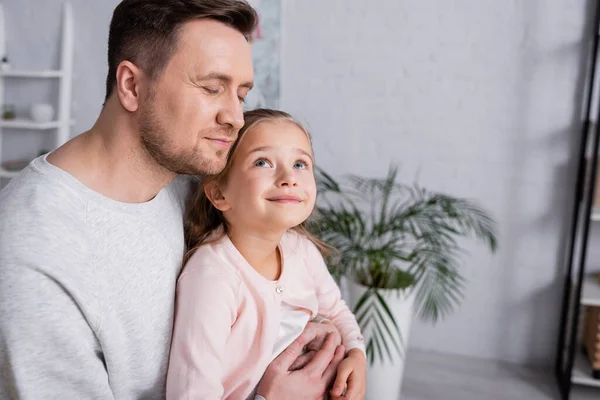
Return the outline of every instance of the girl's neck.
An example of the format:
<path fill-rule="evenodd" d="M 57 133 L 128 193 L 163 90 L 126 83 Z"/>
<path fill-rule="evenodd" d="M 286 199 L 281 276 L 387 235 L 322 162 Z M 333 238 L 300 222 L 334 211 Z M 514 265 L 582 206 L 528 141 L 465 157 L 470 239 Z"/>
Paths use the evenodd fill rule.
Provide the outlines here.
<path fill-rule="evenodd" d="M 268 235 L 245 232 L 230 228 L 228 235 L 233 244 L 249 264 L 260 274 L 268 280 L 278 280 L 281 273 L 281 255 L 279 254 L 278 247 L 283 234 L 276 234 Z"/>

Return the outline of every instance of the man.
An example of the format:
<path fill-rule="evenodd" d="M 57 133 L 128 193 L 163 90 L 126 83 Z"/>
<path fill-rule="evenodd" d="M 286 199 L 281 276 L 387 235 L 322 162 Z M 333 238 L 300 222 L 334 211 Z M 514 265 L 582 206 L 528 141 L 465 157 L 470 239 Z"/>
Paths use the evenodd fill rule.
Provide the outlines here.
<path fill-rule="evenodd" d="M 114 11 L 109 36 L 107 91 L 104 107 L 94 126 L 47 156 L 36 159 L 0 193 L 0 398 L 127 399 L 164 398 L 165 380 L 172 325 L 174 292 L 184 250 L 182 213 L 187 179 L 176 175 L 216 173 L 224 167 L 227 153 L 243 123 L 242 103 L 254 83 L 248 36 L 256 26 L 256 12 L 246 3 L 234 0 L 124 0 Z M 300 371 L 288 371 L 307 343 L 331 329 L 325 324 L 312 324 L 267 370 L 257 393 L 270 400 L 315 398 L 323 394 L 344 353 L 338 335 L 329 335 L 321 350 Z"/>

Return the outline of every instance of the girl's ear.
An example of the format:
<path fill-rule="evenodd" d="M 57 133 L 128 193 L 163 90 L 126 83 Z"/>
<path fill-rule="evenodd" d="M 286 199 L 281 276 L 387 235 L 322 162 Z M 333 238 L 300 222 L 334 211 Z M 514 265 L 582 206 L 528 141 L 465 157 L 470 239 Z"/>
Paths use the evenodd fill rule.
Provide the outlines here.
<path fill-rule="evenodd" d="M 204 186 L 204 190 L 205 194 L 210 201 L 214 206 L 214 207 L 223 212 L 228 210 L 232 207 L 230 205 L 224 197 L 219 187 L 216 182 L 210 182 Z"/>

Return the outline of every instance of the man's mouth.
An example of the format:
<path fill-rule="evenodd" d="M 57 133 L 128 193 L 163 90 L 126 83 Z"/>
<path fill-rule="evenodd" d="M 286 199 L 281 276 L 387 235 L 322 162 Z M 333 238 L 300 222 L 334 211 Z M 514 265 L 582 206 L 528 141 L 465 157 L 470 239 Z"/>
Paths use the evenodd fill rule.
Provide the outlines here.
<path fill-rule="evenodd" d="M 233 140 L 228 138 L 206 138 L 210 141 L 222 147 L 227 148 L 231 147 Z"/>

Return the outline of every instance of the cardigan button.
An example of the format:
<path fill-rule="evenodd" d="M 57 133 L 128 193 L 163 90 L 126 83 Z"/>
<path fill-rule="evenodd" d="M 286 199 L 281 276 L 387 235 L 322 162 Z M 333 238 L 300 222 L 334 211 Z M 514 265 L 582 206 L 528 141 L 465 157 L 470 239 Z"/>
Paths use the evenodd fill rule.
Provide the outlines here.
<path fill-rule="evenodd" d="M 283 293 L 284 289 L 282 288 L 284 287 L 278 286 L 276 288 L 276 293 L 279 294 Z"/>

